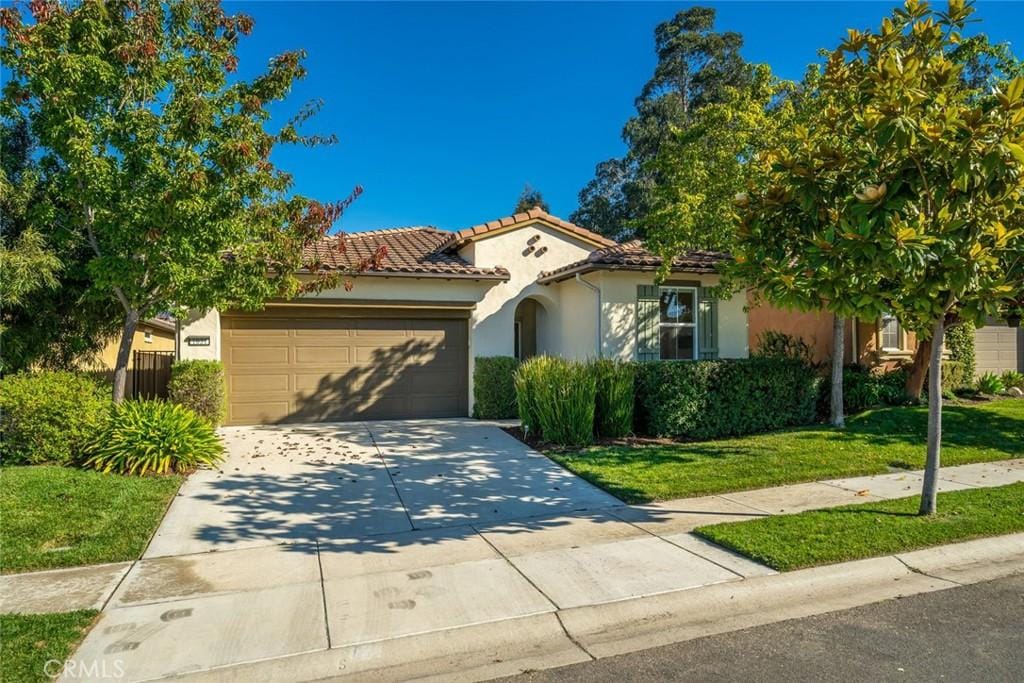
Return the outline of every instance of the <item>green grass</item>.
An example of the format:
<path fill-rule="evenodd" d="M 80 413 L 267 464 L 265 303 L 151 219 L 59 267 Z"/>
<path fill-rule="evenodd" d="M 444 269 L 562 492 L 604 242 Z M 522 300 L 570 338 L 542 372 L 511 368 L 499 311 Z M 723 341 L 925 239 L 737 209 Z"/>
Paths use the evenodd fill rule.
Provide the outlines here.
<path fill-rule="evenodd" d="M 4 683 L 23 683 L 54 680 L 47 673 L 46 668 L 54 675 L 62 671 L 59 665 L 46 663 L 51 660 L 61 662 L 67 658 L 98 614 L 94 609 L 63 613 L 34 615 L 0 614 L 0 633 L 2 637 L 2 648 L 0 652 L 0 680 Z"/>
<path fill-rule="evenodd" d="M 630 504 L 758 488 L 822 479 L 875 474 L 895 468 L 917 469 L 924 467 L 927 421 L 926 407 L 896 407 L 867 412 L 849 418 L 845 430 L 816 426 L 724 440 L 649 446 L 597 446 L 575 453 L 550 453 L 551 457 L 570 470 Z M 1003 400 L 979 405 L 965 406 L 948 405 L 944 409 L 943 466 L 1024 457 L 1024 400 Z"/>
<path fill-rule="evenodd" d="M 149 477 L 132 477 L 54 466 L 10 466 L 0 468 L 0 515 L 3 521 L 3 551 L 0 557 L 0 571 L 6 573 L 66 567 L 137 559 L 162 518 L 168 504 L 183 480 L 181 476 Z"/>
<path fill-rule="evenodd" d="M 698 528 L 694 533 L 781 571 L 892 554 L 937 545 L 1024 531 L 1024 482 L 1000 487 L 962 490 L 938 493 L 937 515 L 925 517 L 917 515 L 919 496 L 875 503 L 868 503 L 732 523 L 717 524 Z"/>

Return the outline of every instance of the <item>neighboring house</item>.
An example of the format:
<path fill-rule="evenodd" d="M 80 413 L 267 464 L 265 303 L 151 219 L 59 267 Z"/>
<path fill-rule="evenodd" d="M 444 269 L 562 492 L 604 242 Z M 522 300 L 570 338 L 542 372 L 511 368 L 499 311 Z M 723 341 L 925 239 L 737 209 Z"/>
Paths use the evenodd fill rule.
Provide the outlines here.
<path fill-rule="evenodd" d="M 160 318 L 151 318 L 139 323 L 134 335 L 132 343 L 132 351 L 174 351 L 176 342 L 176 325 L 174 321 Z M 92 368 L 100 370 L 113 370 L 116 364 L 116 359 L 120 344 L 119 334 L 110 340 L 93 363 Z"/>
<path fill-rule="evenodd" d="M 742 358 L 748 355 L 746 300 L 742 295 L 719 302 L 708 289 L 719 282 L 714 267 L 727 256 L 711 252 L 693 252 L 674 261 L 668 281 L 658 287 L 653 282 L 661 261 L 636 242 L 621 244 L 535 209 L 457 232 L 418 227 L 347 234 L 344 253 L 332 237 L 310 249 L 309 260 L 340 268 L 385 246 L 389 255 L 380 269 L 357 275 L 352 291 L 341 288 L 268 304 L 263 312 L 207 311 L 181 323 L 179 336 L 180 357 L 223 359 L 228 382 L 229 424 L 301 421 L 465 416 L 470 414 L 474 358 L 484 356 L 529 356 L 543 353 L 571 358 L 659 359 Z"/>
<path fill-rule="evenodd" d="M 904 330 L 895 317 L 887 316 L 878 320 L 868 321 L 860 320 L 848 321 L 846 328 L 844 357 L 845 363 L 855 363 L 889 370 L 912 360 L 917 347 L 916 335 L 912 332 Z M 757 351 L 761 334 L 769 330 L 779 331 L 801 338 L 810 345 L 816 362 L 827 363 L 831 359 L 833 315 L 826 312 L 807 313 L 780 309 L 764 302 L 749 309 L 749 344 L 751 349 Z M 1024 330 L 1010 327 L 993 319 L 989 324 L 975 331 L 976 375 L 1015 369 L 1024 371 Z"/>

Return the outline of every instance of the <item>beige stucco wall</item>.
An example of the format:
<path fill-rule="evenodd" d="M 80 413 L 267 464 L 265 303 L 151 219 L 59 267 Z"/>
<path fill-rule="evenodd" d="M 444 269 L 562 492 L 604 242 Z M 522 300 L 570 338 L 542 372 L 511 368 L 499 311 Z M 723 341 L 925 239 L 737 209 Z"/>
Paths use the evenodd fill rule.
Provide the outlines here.
<path fill-rule="evenodd" d="M 623 272 L 607 271 L 591 274 L 586 277 L 601 287 L 603 316 L 602 325 L 602 353 L 605 357 L 631 360 L 636 358 L 636 305 L 637 285 L 654 285 L 654 274 L 649 272 Z M 741 293 L 728 299 L 720 301 L 718 309 L 718 334 L 719 358 L 746 358 L 749 354 L 745 295 Z M 701 275 L 679 274 L 672 279 L 700 282 L 700 286 L 716 286 L 719 281 L 718 275 Z M 561 283 L 563 287 L 569 283 Z"/>

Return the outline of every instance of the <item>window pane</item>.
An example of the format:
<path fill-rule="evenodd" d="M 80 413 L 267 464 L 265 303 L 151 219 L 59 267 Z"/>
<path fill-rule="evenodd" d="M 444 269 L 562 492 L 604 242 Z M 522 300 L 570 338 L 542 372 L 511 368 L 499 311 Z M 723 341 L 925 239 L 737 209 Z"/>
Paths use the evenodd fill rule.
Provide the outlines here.
<path fill-rule="evenodd" d="M 692 360 L 694 356 L 694 327 L 661 327 L 660 334 L 661 359 L 668 360 Z"/>
<path fill-rule="evenodd" d="M 663 289 L 660 294 L 660 321 L 666 323 L 690 323 L 694 322 L 693 292 L 667 289 Z"/>
<path fill-rule="evenodd" d="M 900 349 L 900 344 L 899 323 L 894 317 L 888 316 L 882 319 L 882 349 Z"/>

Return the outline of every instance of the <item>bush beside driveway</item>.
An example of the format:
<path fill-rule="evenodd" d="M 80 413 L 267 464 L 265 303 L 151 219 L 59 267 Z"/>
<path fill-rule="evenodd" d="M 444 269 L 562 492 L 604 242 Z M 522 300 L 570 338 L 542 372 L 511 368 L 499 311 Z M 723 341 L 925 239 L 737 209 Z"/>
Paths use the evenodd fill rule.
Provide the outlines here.
<path fill-rule="evenodd" d="M 646 445 L 601 445 L 574 452 L 552 452 L 548 454 L 568 469 L 631 504 L 760 488 L 817 480 L 884 473 L 892 468 L 916 469 L 924 466 L 927 413 L 925 407 L 895 407 L 871 411 L 849 418 L 846 429 L 817 426 L 716 441 Z M 1001 400 L 982 404 L 948 406 L 944 412 L 943 465 L 957 465 L 1024 457 L 1024 400 Z"/>

